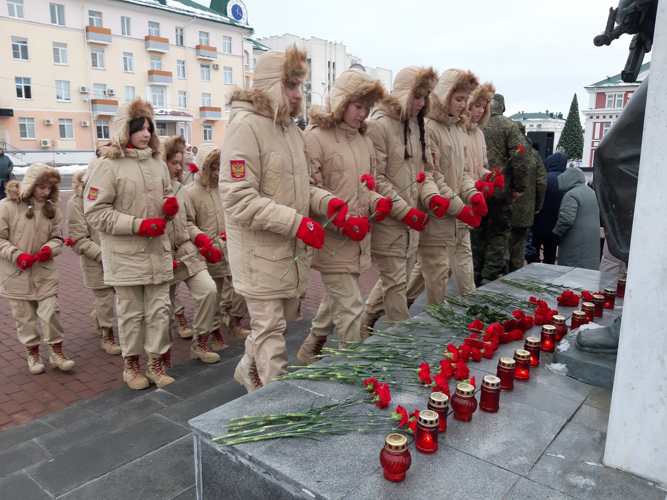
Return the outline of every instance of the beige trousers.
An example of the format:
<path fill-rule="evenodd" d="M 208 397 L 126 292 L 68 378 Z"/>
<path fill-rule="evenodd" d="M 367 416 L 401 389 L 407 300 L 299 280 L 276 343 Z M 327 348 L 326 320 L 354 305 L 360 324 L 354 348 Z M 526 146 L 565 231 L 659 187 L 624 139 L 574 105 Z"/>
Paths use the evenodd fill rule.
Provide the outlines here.
<path fill-rule="evenodd" d="M 115 287 L 116 293 L 116 305 L 119 329 L 119 336 L 123 357 L 141 355 L 145 349 L 147 353 L 157 356 L 164 354 L 169 348 L 170 344 L 169 321 L 170 315 L 169 282 L 159 284 Z"/>
<path fill-rule="evenodd" d="M 230 314 L 236 317 L 242 317 L 249 311 L 244 297 L 234 291 L 232 278 L 230 275 L 223 278 L 215 278 L 214 280 L 216 284 L 219 301 L 219 311 L 222 316 Z"/>
<path fill-rule="evenodd" d="M 107 329 L 113 327 L 114 311 L 113 305 L 114 299 L 114 291 L 113 287 L 107 287 L 109 288 L 93 289 L 92 290 L 95 296 L 95 303 L 94 303 L 97 320 L 100 326 Z"/>
<path fill-rule="evenodd" d="M 56 344 L 62 342 L 64 337 L 64 332 L 59 319 L 59 315 L 60 311 L 56 295 L 38 301 L 30 300 L 18 300 L 10 299 L 9 301 L 15 321 L 19 340 L 25 347 L 33 347 L 40 344 L 40 337 L 37 327 L 37 317 L 40 321 L 45 341 L 48 344 Z"/>
<path fill-rule="evenodd" d="M 247 355 L 255 360 L 259 376 L 263 384 L 267 385 L 276 376 L 287 373 L 287 366 L 288 356 L 284 336 L 290 324 L 294 321 L 301 298 L 265 300 L 247 299 L 247 305 L 251 319 L 250 323 L 252 332 L 250 336 L 246 338 L 245 347 Z"/>
<path fill-rule="evenodd" d="M 180 299 L 179 294 L 179 287 L 177 286 L 176 285 L 174 294 L 175 293 L 174 297 L 171 302 L 174 307 L 174 311 L 176 315 L 177 314 L 181 315 L 185 313 L 185 310 L 184 305 Z M 170 297 L 171 295 L 171 289 L 170 291 Z"/>
<path fill-rule="evenodd" d="M 458 234 L 456 247 L 446 247 L 449 263 L 447 282 L 452 274 L 460 294 L 464 295 L 475 290 L 474 277 L 474 272 L 470 236 L 470 230 L 463 231 L 459 230 Z"/>
<path fill-rule="evenodd" d="M 193 327 L 195 336 L 205 335 L 220 328 L 220 317 L 216 309 L 217 299 L 217 295 L 216 284 L 206 269 L 190 277 L 184 281 L 194 300 L 195 304 Z M 169 330 L 170 342 L 170 346 L 173 341 L 173 328 L 175 321 L 176 303 L 177 292 L 180 284 L 174 284 L 170 286 L 169 294 L 171 307 L 170 314 L 170 326 Z"/>
<path fill-rule="evenodd" d="M 380 278 L 371 292 L 365 305 L 364 314 L 378 318 L 386 314 L 389 321 L 404 321 L 410 317 L 407 305 L 407 281 L 413 270 L 417 257 L 416 251 L 412 256 L 402 257 L 375 255 L 374 258 L 380 274 Z"/>
<path fill-rule="evenodd" d="M 326 336 L 332 333 L 335 326 L 339 342 L 356 342 L 361 340 L 360 336 L 361 316 L 364 305 L 358 285 L 359 274 L 343 273 L 321 273 L 322 279 L 325 286 L 325 293 L 315 317 L 312 321 L 311 333 L 316 336 Z"/>

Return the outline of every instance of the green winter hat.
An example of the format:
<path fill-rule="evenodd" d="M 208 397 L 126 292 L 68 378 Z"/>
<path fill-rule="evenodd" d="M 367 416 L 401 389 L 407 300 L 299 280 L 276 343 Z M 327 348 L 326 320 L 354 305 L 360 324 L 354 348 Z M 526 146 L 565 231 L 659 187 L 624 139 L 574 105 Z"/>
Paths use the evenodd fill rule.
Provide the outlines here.
<path fill-rule="evenodd" d="M 505 101 L 504 96 L 498 93 L 496 93 L 493 98 L 494 102 L 497 102 L 503 105 L 503 106 L 505 105 Z"/>

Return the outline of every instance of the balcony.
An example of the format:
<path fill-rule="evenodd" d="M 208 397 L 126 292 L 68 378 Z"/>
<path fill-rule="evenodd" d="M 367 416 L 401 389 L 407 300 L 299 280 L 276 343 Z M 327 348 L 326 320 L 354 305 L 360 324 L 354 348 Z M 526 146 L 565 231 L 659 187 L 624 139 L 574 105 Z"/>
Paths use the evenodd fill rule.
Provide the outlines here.
<path fill-rule="evenodd" d="M 110 29 L 98 27 L 90 26 L 86 26 L 85 29 L 86 39 L 89 43 L 104 44 L 111 44 L 112 40 L 111 31 Z"/>
<path fill-rule="evenodd" d="M 213 60 L 217 60 L 217 48 L 215 47 L 203 45 L 196 45 L 196 56 L 198 59 Z"/>
<path fill-rule="evenodd" d="M 169 51 L 169 40 L 166 38 L 151 36 L 150 35 L 145 37 L 145 47 L 147 51 L 166 53 Z"/>
<path fill-rule="evenodd" d="M 115 115 L 118 108 L 118 100 L 98 99 L 92 99 L 91 102 L 92 108 L 92 112 L 99 115 Z"/>
<path fill-rule="evenodd" d="M 166 85 L 173 83 L 173 79 L 172 72 L 155 70 L 148 70 L 148 79 L 149 83 L 157 84 Z"/>
<path fill-rule="evenodd" d="M 222 119 L 222 108 L 218 107 L 203 106 L 199 108 L 200 114 L 200 119 L 203 121 L 217 121 Z"/>

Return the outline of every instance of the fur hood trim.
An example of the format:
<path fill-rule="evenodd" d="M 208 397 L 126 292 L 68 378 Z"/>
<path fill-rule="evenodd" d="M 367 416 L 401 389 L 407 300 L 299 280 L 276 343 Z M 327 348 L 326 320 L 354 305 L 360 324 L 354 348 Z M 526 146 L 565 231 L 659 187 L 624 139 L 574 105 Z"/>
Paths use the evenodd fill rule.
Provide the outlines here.
<path fill-rule="evenodd" d="M 106 157 L 111 159 L 120 158 L 125 156 L 125 148 L 130 139 L 130 124 L 134 119 L 141 118 L 148 118 L 153 122 L 154 130 L 148 144 L 152 151 L 152 156 L 155 157 L 160 154 L 160 142 L 155 128 L 153 107 L 150 103 L 139 98 L 124 104 L 120 106 L 114 118 L 114 136 L 110 145 L 100 147 L 100 157 Z"/>
<path fill-rule="evenodd" d="M 216 163 L 220 166 L 221 156 L 221 149 L 213 143 L 205 143 L 199 146 L 196 158 L 196 163 L 200 168 L 199 172 L 195 175 L 195 181 L 207 188 L 216 186 L 210 186 L 210 176 L 211 166 Z"/>
<path fill-rule="evenodd" d="M 471 93 L 479 86 L 478 78 L 471 72 L 458 69 L 450 69 L 443 72 L 439 78 L 438 83 L 435 87 L 433 94 L 433 98 L 428 117 L 443 123 L 450 123 L 450 118 L 448 110 L 450 101 L 453 94 L 460 91 L 464 92 Z M 457 120 L 458 124 L 465 119 L 466 109 L 461 116 L 461 120 Z"/>
<path fill-rule="evenodd" d="M 72 185 L 75 195 L 79 196 L 83 196 L 83 194 L 85 187 L 84 177 L 87 170 L 78 171 L 74 174 L 72 180 Z"/>
<path fill-rule="evenodd" d="M 392 115 L 401 121 L 407 121 L 410 116 L 410 109 L 413 97 L 419 92 L 424 92 L 427 94 L 423 114 L 427 116 L 430 106 L 430 95 L 433 91 L 438 81 L 438 77 L 436 71 L 431 67 L 409 66 L 399 71 L 394 81 L 394 86 L 391 94 L 385 97 L 381 102 L 386 110 Z"/>
<path fill-rule="evenodd" d="M 163 147 L 162 150 L 162 160 L 166 163 L 168 162 L 168 158 L 172 157 L 181 152 L 181 172 L 177 175 L 176 179 L 179 183 L 183 183 L 184 179 L 184 173 L 188 167 L 185 162 L 186 152 L 186 142 L 182 136 L 172 136 L 160 139 Z"/>
<path fill-rule="evenodd" d="M 479 122 L 475 125 L 479 127 L 485 127 L 489 120 L 491 115 L 491 103 L 493 102 L 495 93 L 495 86 L 490 82 L 486 82 L 480 86 L 474 91 L 471 94 L 468 101 L 467 111 L 468 118 L 470 115 L 470 109 L 475 102 L 484 102 L 486 106 L 484 113 Z M 469 123 L 465 128 L 467 130 L 471 128 Z"/>
<path fill-rule="evenodd" d="M 47 199 L 55 204 L 60 200 L 59 191 L 59 186 L 61 182 L 61 176 L 58 170 L 41 163 L 33 163 L 27 170 L 22 181 L 13 180 L 8 183 L 6 188 L 7 198 L 12 201 L 19 202 L 28 200 L 32 195 L 35 186 L 51 184 L 52 190 Z"/>

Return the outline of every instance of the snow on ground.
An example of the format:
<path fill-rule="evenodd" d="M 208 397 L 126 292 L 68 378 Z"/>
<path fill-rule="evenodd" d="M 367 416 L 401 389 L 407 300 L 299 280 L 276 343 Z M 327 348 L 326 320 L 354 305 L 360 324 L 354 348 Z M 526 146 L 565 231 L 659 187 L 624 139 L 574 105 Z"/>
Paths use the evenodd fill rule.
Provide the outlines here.
<path fill-rule="evenodd" d="M 565 364 L 561 363 L 552 363 L 544 366 L 544 368 L 556 374 L 566 376 L 568 372 L 567 366 Z"/>
<path fill-rule="evenodd" d="M 73 174 L 79 171 L 87 169 L 87 165 L 70 165 L 66 166 L 56 167 L 62 176 L 63 175 Z M 24 176 L 26 171 L 29 167 L 14 167 L 13 171 L 12 171 L 15 176 Z"/>

